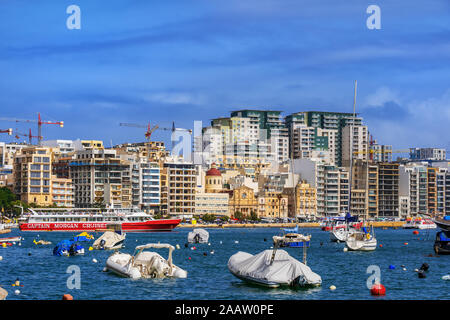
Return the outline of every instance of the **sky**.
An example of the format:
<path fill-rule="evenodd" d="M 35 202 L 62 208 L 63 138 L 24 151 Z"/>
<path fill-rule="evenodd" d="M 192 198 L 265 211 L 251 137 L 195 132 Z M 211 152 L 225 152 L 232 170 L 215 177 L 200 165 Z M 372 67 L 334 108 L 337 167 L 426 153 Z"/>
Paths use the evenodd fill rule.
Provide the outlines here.
<path fill-rule="evenodd" d="M 64 121 L 64 128 L 54 125 L 43 125 L 43 139 L 100 139 L 109 147 L 118 143 L 144 141 L 145 129 L 120 126 L 120 123 L 152 124 L 170 128 L 173 120 L 177 127 L 192 128 L 196 120 L 207 126 L 212 118 L 229 116 L 230 111 L 241 109 L 261 109 L 280 110 L 285 115 L 302 111 L 322 111 L 353 112 L 354 80 L 358 81 L 356 109 L 378 143 L 393 145 L 393 149 L 406 149 L 410 147 L 437 147 L 450 149 L 450 0 L 348 0 L 344 1 L 324 0 L 111 0 L 107 2 L 98 0 L 1 0 L 0 5 L 0 118 L 36 119 L 39 111 L 44 121 Z M 78 5 L 81 11 L 81 29 L 68 29 L 66 23 L 70 15 L 65 10 L 71 5 Z M 381 29 L 368 29 L 366 22 L 371 14 L 366 11 L 369 5 L 378 5 L 381 11 Z M 0 121 L 0 129 L 10 128 L 27 134 L 30 127 L 37 136 L 37 125 L 24 122 Z M 157 130 L 151 139 L 170 141 L 169 131 Z M 0 141 L 19 141 L 2 133 Z"/>

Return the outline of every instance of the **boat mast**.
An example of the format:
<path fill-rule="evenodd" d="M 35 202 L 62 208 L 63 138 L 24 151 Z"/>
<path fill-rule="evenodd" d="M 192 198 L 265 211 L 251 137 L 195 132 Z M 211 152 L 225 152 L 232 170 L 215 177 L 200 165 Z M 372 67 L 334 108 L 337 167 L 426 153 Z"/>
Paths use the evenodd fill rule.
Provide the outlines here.
<path fill-rule="evenodd" d="M 350 161 L 349 174 L 349 192 L 348 211 L 350 215 L 351 209 L 351 198 L 352 182 L 353 178 L 352 174 L 353 160 L 353 141 L 352 141 L 355 122 L 356 112 L 356 102 L 357 84 L 357 80 L 355 80 L 354 89 L 354 95 L 353 112 L 352 123 L 350 133 L 350 140 L 349 142 L 350 146 L 349 150 L 350 154 L 349 157 Z"/>

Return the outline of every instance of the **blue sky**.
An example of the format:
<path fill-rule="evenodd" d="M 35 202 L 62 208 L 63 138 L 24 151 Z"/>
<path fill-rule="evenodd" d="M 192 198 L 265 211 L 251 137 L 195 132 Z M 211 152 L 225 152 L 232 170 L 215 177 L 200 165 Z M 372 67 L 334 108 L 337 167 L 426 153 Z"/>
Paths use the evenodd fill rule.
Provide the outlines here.
<path fill-rule="evenodd" d="M 295 112 L 313 110 L 353 112 L 353 81 L 358 80 L 357 110 L 373 135 L 380 143 L 393 145 L 395 149 L 428 146 L 450 148 L 450 2 L 446 0 L 371 1 L 359 0 L 336 1 L 328 0 L 171 0 L 167 1 L 139 0 L 120 1 L 78 0 L 43 0 L 37 1 L 1 0 L 0 8 L 0 117 L 35 119 L 40 111 L 44 120 L 64 120 L 65 128 L 48 125 L 43 127 L 43 139 L 103 139 L 106 145 L 144 140 L 144 130 L 118 126 L 121 122 L 158 124 L 162 127 L 170 127 L 173 120 L 178 126 L 193 128 L 193 120 L 202 120 L 206 126 L 212 118 L 229 115 L 230 110 L 249 108 L 282 110 L 285 115 Z M 381 9 L 381 30 L 370 30 L 366 27 L 367 7 L 376 3 Z M 74 3 L 81 8 L 81 30 L 68 30 L 66 8 Z M 22 132 L 28 132 L 29 124 L 0 121 L 0 129 L 12 127 Z M 157 131 L 153 138 L 168 141 L 168 131 Z M 1 141 L 17 141 L 3 134 Z"/>

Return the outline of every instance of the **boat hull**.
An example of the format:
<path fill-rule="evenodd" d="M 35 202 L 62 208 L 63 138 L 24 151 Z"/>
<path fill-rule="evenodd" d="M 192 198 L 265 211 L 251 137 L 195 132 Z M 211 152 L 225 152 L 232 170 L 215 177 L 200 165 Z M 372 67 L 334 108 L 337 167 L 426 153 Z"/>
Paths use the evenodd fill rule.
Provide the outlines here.
<path fill-rule="evenodd" d="M 22 231 L 40 231 L 38 232 L 49 231 L 76 232 L 83 231 L 94 232 L 98 230 L 103 230 L 107 229 L 107 225 L 111 225 L 111 223 L 83 222 L 77 223 L 65 222 L 63 223 L 26 223 L 20 224 L 19 229 Z M 134 222 L 136 223 L 127 222 L 121 223 L 122 232 L 147 232 L 170 231 L 174 229 L 181 221 L 180 219 L 166 219 L 164 220 L 151 220 L 143 222 Z"/>

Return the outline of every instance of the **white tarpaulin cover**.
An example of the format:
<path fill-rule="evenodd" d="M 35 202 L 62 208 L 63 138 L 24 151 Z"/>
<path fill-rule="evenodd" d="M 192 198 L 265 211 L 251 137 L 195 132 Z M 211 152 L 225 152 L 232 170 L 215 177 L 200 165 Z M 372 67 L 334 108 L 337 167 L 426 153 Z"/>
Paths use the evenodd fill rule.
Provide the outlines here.
<path fill-rule="evenodd" d="M 239 277 L 258 282 L 271 283 L 276 283 L 282 285 L 289 285 L 293 284 L 306 285 L 320 285 L 322 281 L 320 276 L 312 271 L 309 267 L 290 256 L 285 250 L 277 249 L 272 263 L 273 250 L 266 250 L 254 256 L 248 253 L 239 251 L 229 258 L 228 265 L 230 272 Z"/>
<path fill-rule="evenodd" d="M 209 237 L 209 233 L 206 230 L 202 229 L 193 229 L 193 231 L 188 233 L 188 242 L 191 243 L 204 243 L 208 242 Z"/>
<path fill-rule="evenodd" d="M 95 249 L 110 249 L 125 239 L 125 236 L 112 231 L 107 231 L 93 243 L 92 247 Z"/>

